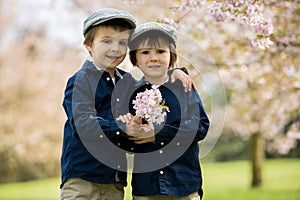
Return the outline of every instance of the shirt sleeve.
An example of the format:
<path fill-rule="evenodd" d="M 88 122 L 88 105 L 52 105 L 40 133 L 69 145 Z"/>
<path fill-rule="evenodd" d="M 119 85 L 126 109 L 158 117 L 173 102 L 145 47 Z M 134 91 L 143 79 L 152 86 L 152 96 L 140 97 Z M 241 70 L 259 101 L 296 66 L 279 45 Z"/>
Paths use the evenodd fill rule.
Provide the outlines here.
<path fill-rule="evenodd" d="M 168 75 L 171 76 L 175 69 L 176 70 L 181 70 L 188 75 L 189 75 L 189 74 L 188 70 L 184 67 L 179 67 L 181 68 L 173 68 L 169 70 L 168 71 Z"/>
<path fill-rule="evenodd" d="M 94 140 L 100 137 L 104 137 L 106 135 L 111 141 L 116 142 L 127 135 L 119 128 L 114 119 L 105 119 L 98 116 L 95 107 L 95 94 L 98 82 L 97 78 L 96 80 L 91 80 L 87 77 L 85 73 L 78 73 L 68 81 L 67 86 L 65 92 L 65 96 L 63 105 L 66 113 L 68 117 L 68 122 L 71 126 L 74 131 L 77 132 L 81 139 L 86 140 Z"/>

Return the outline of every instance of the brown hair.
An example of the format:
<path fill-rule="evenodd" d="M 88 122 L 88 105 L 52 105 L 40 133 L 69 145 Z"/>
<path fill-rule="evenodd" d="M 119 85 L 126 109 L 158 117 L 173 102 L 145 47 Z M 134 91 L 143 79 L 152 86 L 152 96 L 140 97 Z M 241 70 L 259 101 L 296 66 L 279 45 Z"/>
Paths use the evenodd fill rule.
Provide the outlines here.
<path fill-rule="evenodd" d="M 117 31 L 121 32 L 123 31 L 127 31 L 131 29 L 131 27 L 129 23 L 122 19 L 112 19 L 107 21 L 106 21 L 98 25 L 93 26 L 88 29 L 86 35 L 85 34 L 84 44 L 90 46 L 92 46 L 93 41 L 96 33 L 99 28 L 107 27 L 112 28 Z"/>
<path fill-rule="evenodd" d="M 154 48 L 159 48 L 163 44 L 167 44 L 169 45 L 170 55 L 170 63 L 169 68 L 173 68 L 175 65 L 177 59 L 176 46 L 172 40 L 165 34 L 160 31 L 153 30 L 145 33 L 139 36 L 134 40 L 129 43 L 129 47 L 131 50 L 129 53 L 130 59 L 133 65 L 137 65 L 136 53 L 139 47 L 139 45 L 145 43 Z"/>

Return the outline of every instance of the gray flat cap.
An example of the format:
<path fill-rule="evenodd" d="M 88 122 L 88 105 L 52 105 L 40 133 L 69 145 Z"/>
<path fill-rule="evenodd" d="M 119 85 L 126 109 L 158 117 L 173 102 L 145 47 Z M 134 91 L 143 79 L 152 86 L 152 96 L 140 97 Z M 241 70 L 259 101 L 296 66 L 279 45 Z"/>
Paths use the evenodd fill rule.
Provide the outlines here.
<path fill-rule="evenodd" d="M 155 22 L 147 22 L 145 23 L 140 25 L 136 27 L 136 28 L 132 34 L 130 39 L 130 43 L 132 42 L 141 35 L 147 32 L 152 31 L 159 31 L 169 36 L 176 46 L 177 38 L 177 30 L 173 27 L 169 25 L 161 23 Z"/>
<path fill-rule="evenodd" d="M 136 19 L 130 14 L 128 12 L 112 8 L 105 8 L 97 11 L 92 14 L 84 21 L 83 28 L 83 35 L 85 36 L 88 30 L 93 26 L 95 26 L 112 19 L 121 19 L 127 22 L 133 30 L 136 26 Z"/>

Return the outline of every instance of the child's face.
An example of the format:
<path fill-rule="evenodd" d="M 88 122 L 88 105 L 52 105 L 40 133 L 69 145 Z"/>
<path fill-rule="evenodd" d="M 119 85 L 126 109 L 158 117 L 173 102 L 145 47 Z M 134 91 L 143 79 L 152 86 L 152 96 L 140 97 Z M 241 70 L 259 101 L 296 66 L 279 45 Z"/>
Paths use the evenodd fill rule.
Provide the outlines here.
<path fill-rule="evenodd" d="M 129 31 L 120 32 L 109 27 L 100 27 L 97 31 L 94 38 L 92 45 L 93 46 L 86 46 L 87 50 L 91 52 L 94 62 L 95 65 L 100 68 L 107 71 L 114 71 L 116 67 L 117 66 L 123 61 L 126 55 L 129 35 Z"/>
<path fill-rule="evenodd" d="M 162 45 L 161 43 L 159 47 L 151 47 L 145 43 L 140 45 L 139 46 L 136 53 L 136 55 L 137 65 L 144 74 L 145 78 L 157 84 L 162 83 L 166 80 L 167 76 L 167 72 L 169 67 L 170 61 L 170 50 L 168 44 L 164 43 Z"/>

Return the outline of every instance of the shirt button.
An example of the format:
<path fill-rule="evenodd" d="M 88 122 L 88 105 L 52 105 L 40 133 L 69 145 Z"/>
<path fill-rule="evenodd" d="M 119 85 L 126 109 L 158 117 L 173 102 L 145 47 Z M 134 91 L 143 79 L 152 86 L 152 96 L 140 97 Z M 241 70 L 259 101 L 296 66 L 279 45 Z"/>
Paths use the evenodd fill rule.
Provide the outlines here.
<path fill-rule="evenodd" d="M 161 176 L 163 174 L 165 173 L 162 171 L 160 171 Z"/>
<path fill-rule="evenodd" d="M 117 143 L 118 146 L 120 146 L 120 143 Z"/>
<path fill-rule="evenodd" d="M 164 145 L 164 142 L 159 143 L 162 145 Z"/>
<path fill-rule="evenodd" d="M 115 100 L 118 102 L 121 100 L 118 98 Z"/>
<path fill-rule="evenodd" d="M 133 146 L 132 148 L 131 146 L 131 150 L 134 150 Z"/>
<path fill-rule="evenodd" d="M 181 144 L 178 142 L 177 145 L 178 146 Z"/>
<path fill-rule="evenodd" d="M 163 154 L 163 150 L 160 150 L 159 153 L 162 154 Z"/>
<path fill-rule="evenodd" d="M 102 134 L 98 137 L 103 138 L 103 135 Z"/>
<path fill-rule="evenodd" d="M 119 135 L 121 133 L 118 131 L 117 130 L 116 135 Z"/>
<path fill-rule="evenodd" d="M 106 80 L 109 81 L 110 79 L 110 77 L 107 77 Z"/>

